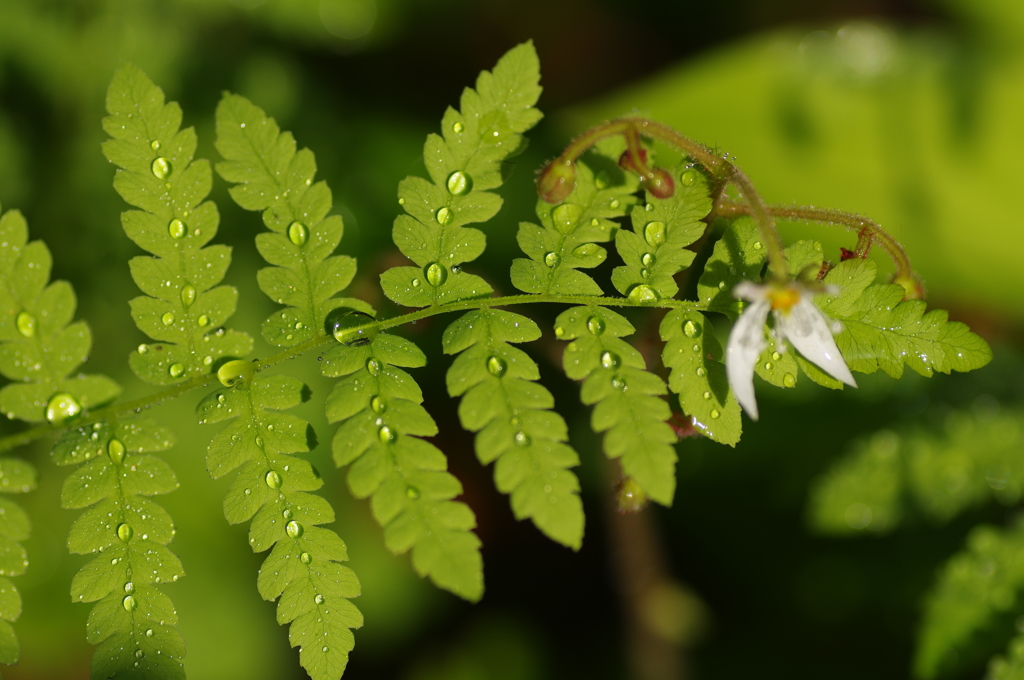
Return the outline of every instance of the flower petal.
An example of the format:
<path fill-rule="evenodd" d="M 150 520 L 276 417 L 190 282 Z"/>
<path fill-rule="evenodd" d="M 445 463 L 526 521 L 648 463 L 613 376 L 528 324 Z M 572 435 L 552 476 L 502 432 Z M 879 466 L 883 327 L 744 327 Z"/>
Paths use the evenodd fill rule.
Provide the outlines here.
<path fill-rule="evenodd" d="M 729 384 L 739 403 L 748 414 L 752 420 L 758 420 L 758 412 L 753 385 L 754 366 L 767 343 L 764 338 L 764 328 L 771 304 L 767 299 L 762 298 L 755 301 L 748 306 L 737 320 L 730 334 L 726 350 L 726 365 Z"/>
<path fill-rule="evenodd" d="M 804 357 L 838 380 L 853 387 L 857 386 L 855 381 L 835 343 L 829 324 L 824 315 L 813 303 L 810 295 L 805 294 L 787 313 L 776 312 L 776 329 L 783 336 L 788 339 Z"/>

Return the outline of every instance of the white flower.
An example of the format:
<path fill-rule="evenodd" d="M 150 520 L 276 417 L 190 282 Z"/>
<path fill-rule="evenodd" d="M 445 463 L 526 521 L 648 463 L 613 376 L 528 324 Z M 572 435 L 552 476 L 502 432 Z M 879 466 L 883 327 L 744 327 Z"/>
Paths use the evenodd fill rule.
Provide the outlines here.
<path fill-rule="evenodd" d="M 726 352 L 726 365 L 729 384 L 740 404 L 753 420 L 759 419 L 753 386 L 753 373 L 757 360 L 767 344 L 764 338 L 764 327 L 770 310 L 775 314 L 775 333 L 781 350 L 783 340 L 787 338 L 804 357 L 841 382 L 856 388 L 856 383 L 836 345 L 829 322 L 812 301 L 814 293 L 795 281 L 785 284 L 770 283 L 759 285 L 749 282 L 742 282 L 733 289 L 733 296 L 751 301 L 735 324 L 729 337 Z"/>

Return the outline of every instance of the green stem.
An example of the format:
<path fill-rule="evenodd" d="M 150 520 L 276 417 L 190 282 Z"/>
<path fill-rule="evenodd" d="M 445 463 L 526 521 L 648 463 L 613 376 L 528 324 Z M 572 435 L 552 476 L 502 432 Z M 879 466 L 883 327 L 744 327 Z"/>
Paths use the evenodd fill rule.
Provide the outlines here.
<path fill-rule="evenodd" d="M 525 294 L 510 296 L 464 300 L 426 308 L 388 319 L 369 323 L 349 329 L 355 335 L 361 330 L 385 330 L 445 313 L 524 304 L 540 303 L 681 309 L 699 311 L 705 311 L 708 305 L 698 302 L 674 299 L 661 299 L 650 304 L 638 305 L 626 298 L 616 297 L 539 294 Z M 70 423 L 38 425 L 26 430 L 0 438 L 0 454 L 44 437 L 57 434 L 71 427 L 80 427 L 101 421 L 139 413 L 195 389 L 214 385 L 218 382 L 215 373 L 194 378 L 147 397 L 90 411 Z M 259 371 L 337 342 L 331 334 L 316 337 L 254 363 L 255 370 Z"/>

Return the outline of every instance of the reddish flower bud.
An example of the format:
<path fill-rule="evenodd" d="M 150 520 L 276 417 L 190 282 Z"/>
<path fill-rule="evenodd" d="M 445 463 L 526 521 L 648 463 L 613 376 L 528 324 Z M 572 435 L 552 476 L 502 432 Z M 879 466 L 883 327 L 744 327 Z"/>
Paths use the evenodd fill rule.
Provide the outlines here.
<path fill-rule="evenodd" d="M 624 170 L 644 176 L 648 172 L 647 167 L 647 150 L 641 148 L 639 155 L 639 162 L 633 154 L 628 149 L 619 157 L 618 165 Z"/>
<path fill-rule="evenodd" d="M 575 187 L 576 170 L 574 161 L 569 160 L 555 159 L 542 170 L 537 181 L 537 189 L 539 197 L 550 204 L 561 203 L 571 194 Z"/>
<path fill-rule="evenodd" d="M 674 194 L 674 182 L 670 174 L 662 168 L 655 168 L 650 175 L 642 180 L 643 187 L 654 197 L 660 199 L 666 199 L 670 197 Z"/>
<path fill-rule="evenodd" d="M 856 252 L 845 248 L 840 246 L 841 256 L 841 261 L 844 262 L 848 260 L 856 258 L 857 256 Z"/>

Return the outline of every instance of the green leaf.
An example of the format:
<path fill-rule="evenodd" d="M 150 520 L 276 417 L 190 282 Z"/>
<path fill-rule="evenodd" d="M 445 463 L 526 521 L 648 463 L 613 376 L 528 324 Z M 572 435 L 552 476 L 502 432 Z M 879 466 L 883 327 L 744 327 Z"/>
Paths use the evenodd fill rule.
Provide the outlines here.
<path fill-rule="evenodd" d="M 1024 585 L 1024 524 L 1018 523 L 1011 527 L 1003 529 L 983 525 L 973 528 L 967 539 L 967 549 L 953 556 L 940 571 L 936 585 L 927 598 L 914 661 L 914 674 L 924 678 L 935 678 L 941 661 L 950 648 L 962 647 L 997 615 L 1011 612 Z"/>
<path fill-rule="evenodd" d="M 584 381 L 581 392 L 582 403 L 595 406 L 590 423 L 595 432 L 605 432 L 604 449 L 609 459 L 621 458 L 622 471 L 637 482 L 652 500 L 667 506 L 672 504 L 675 487 L 675 464 L 677 457 L 673 446 L 677 438 L 666 422 L 672 416 L 667 402 L 660 398 L 667 390 L 661 378 L 645 370 L 646 365 L 640 353 L 620 338 L 632 334 L 635 330 L 624 317 L 603 307 L 571 307 L 556 318 L 555 334 L 561 340 L 570 341 L 563 356 L 563 366 L 569 378 Z"/>
<path fill-rule="evenodd" d="M 871 260 L 852 259 L 841 263 L 825 276 L 825 283 L 839 288 L 840 292 L 834 296 L 824 297 L 817 303 L 828 316 L 842 322 L 843 330 L 835 335 L 836 342 L 851 370 L 870 373 L 880 369 L 892 378 L 900 378 L 906 365 L 926 378 L 935 372 L 967 371 L 982 367 L 991 360 L 992 355 L 987 343 L 960 322 L 949 322 L 947 312 L 940 310 L 926 311 L 926 304 L 919 300 L 902 301 L 906 290 L 896 284 L 875 284 L 864 287 L 864 281 L 874 281 L 876 266 Z"/>
<path fill-rule="evenodd" d="M 606 250 L 595 243 L 610 241 L 618 228 L 614 219 L 625 215 L 636 202 L 635 192 L 639 183 L 635 177 L 616 168 L 595 173 L 583 162 L 577 162 L 576 187 L 563 203 L 553 206 L 542 200 L 537 200 L 536 211 L 542 226 L 521 222 L 517 238 L 520 247 L 530 259 L 519 258 L 513 261 L 511 275 L 513 285 L 527 293 L 602 295 L 601 288 L 591 277 L 576 270 L 599 266 L 607 257 Z M 603 157 L 597 157 L 597 162 L 608 161 Z"/>
<path fill-rule="evenodd" d="M 503 162 L 522 151 L 526 144 L 522 134 L 538 122 L 542 115 L 533 107 L 539 95 L 539 66 L 533 44 L 528 42 L 514 48 L 501 58 L 493 71 L 480 73 L 476 89 L 465 88 L 460 101 L 461 112 L 448 108 L 442 122 L 442 136 L 429 134 L 424 149 L 424 157 L 430 181 L 415 177 L 404 179 L 399 186 L 399 201 L 407 212 L 395 220 L 393 234 L 395 244 L 420 268 L 400 267 L 386 271 L 381 277 L 382 288 L 390 299 L 404 306 L 426 306 L 490 295 L 492 288 L 480 277 L 461 271 L 460 264 L 476 259 L 483 251 L 486 240 L 481 232 L 463 225 L 490 220 L 500 210 L 501 198 L 487 191 L 503 184 Z"/>
<path fill-rule="evenodd" d="M 647 193 L 645 206 L 635 206 L 632 212 L 632 231 L 623 229 L 616 232 L 616 247 L 625 264 L 614 269 L 611 282 L 620 293 L 634 297 L 639 301 L 649 300 L 651 292 L 659 298 L 673 298 L 679 292 L 673 276 L 691 263 L 696 254 L 684 248 L 699 239 L 708 226 L 702 221 L 712 207 L 706 178 L 697 170 L 682 163 L 669 171 L 676 179 L 675 193 L 667 199 L 659 199 Z M 648 287 L 634 293 L 640 285 Z"/>
<path fill-rule="evenodd" d="M 20 647 L 12 625 L 6 621 L 0 621 L 0 663 L 11 665 L 17 662 L 20 654 Z"/>
<path fill-rule="evenodd" d="M 332 205 L 331 191 L 325 182 L 313 182 L 316 170 L 314 154 L 307 149 L 298 150 L 290 132 L 281 132 L 275 121 L 245 98 L 235 94 L 224 94 L 217 108 L 217 149 L 226 160 L 217 165 L 218 174 L 235 185 L 229 190 L 235 201 L 246 210 L 262 210 L 264 222 L 271 231 L 256 236 L 257 249 L 271 266 L 258 271 L 258 281 L 261 289 L 274 301 L 287 307 L 271 316 L 263 325 L 263 336 L 271 344 L 288 347 L 325 334 L 325 320 L 329 312 L 341 306 L 353 306 L 353 300 L 333 297 L 351 283 L 356 271 L 355 261 L 352 257 L 331 255 L 342 239 L 343 227 L 341 216 L 326 216 Z M 356 308 L 367 311 L 364 302 Z"/>
<path fill-rule="evenodd" d="M 252 519 L 248 542 L 255 553 L 271 549 L 256 580 L 259 592 L 267 601 L 279 598 L 278 622 L 291 624 L 290 637 L 293 645 L 302 644 L 300 662 L 314 680 L 334 680 L 345 667 L 353 642 L 350 629 L 362 626 L 362 616 L 347 599 L 359 596 L 359 584 L 353 572 L 337 563 L 348 559 L 344 543 L 334 532 L 316 526 L 334 521 L 334 511 L 325 499 L 306 493 L 323 485 L 319 475 L 306 460 L 294 458 L 291 454 L 308 451 L 308 423 L 295 415 L 277 412 L 298 405 L 307 399 L 307 389 L 301 381 L 287 376 L 259 374 L 232 387 L 217 390 L 204 398 L 196 409 L 200 423 L 227 422 L 208 447 L 207 464 L 214 479 L 240 466 L 224 500 L 225 516 L 231 524 Z M 296 592 L 302 592 L 303 600 L 291 596 Z"/>
<path fill-rule="evenodd" d="M 484 593 L 480 541 L 471 530 L 477 525 L 472 511 L 465 504 L 451 500 L 462 493 L 461 483 L 447 471 L 447 459 L 437 448 L 417 437 L 437 434 L 436 424 L 421 404 L 424 398 L 413 378 L 398 368 L 423 366 L 426 358 L 413 342 L 381 332 L 369 345 L 335 347 L 324 357 L 323 372 L 328 376 L 341 378 L 327 397 L 326 410 L 329 421 L 341 423 L 331 445 L 337 466 L 349 465 L 347 480 L 354 497 L 371 499 L 373 514 L 385 531 L 385 543 L 395 555 L 410 551 L 414 568 L 420 576 L 428 576 L 437 586 L 474 602 Z"/>
<path fill-rule="evenodd" d="M 577 477 L 567 469 L 579 464 L 578 454 L 566 444 L 567 430 L 564 420 L 553 410 L 553 398 L 545 388 L 535 382 L 540 376 L 536 363 L 525 353 L 509 344 L 537 340 L 541 330 L 528 318 L 501 310 L 485 309 L 466 313 L 447 328 L 443 338 L 444 351 L 449 354 L 459 353 L 448 371 L 446 380 L 449 395 L 462 397 L 458 412 L 463 426 L 476 432 L 476 454 L 483 464 L 495 462 L 494 476 L 498 491 L 511 494 L 511 506 L 517 519 L 530 518 L 540 530 L 555 541 L 578 551 L 582 543 L 584 519 Z"/>
<path fill-rule="evenodd" d="M 660 329 L 662 340 L 666 342 L 662 356 L 664 365 L 670 369 L 669 388 L 678 395 L 682 411 L 690 416 L 694 425 L 706 436 L 716 441 L 733 446 L 739 441 L 741 432 L 740 408 L 734 394 L 729 387 L 724 365 L 722 361 L 723 351 L 710 324 L 701 312 L 676 309 L 664 317 Z"/>
<path fill-rule="evenodd" d="M 102 145 L 106 157 L 119 167 L 113 185 L 125 201 L 143 210 L 123 213 L 122 224 L 128 237 L 157 257 L 135 257 L 130 264 L 132 278 L 146 295 L 130 302 L 135 325 L 150 337 L 168 344 L 142 345 L 130 356 L 130 366 L 142 380 L 164 386 L 209 373 L 214 363 L 223 358 L 243 356 L 253 349 L 250 337 L 234 331 L 226 338 L 220 325 L 236 311 L 237 291 L 231 286 L 218 286 L 230 262 L 230 248 L 223 246 L 204 247 L 216 234 L 219 218 L 215 204 L 203 201 L 209 193 L 213 179 L 208 161 L 193 159 L 197 141 L 193 129 L 180 130 L 181 112 L 176 103 L 165 104 L 163 92 L 138 68 L 130 64 L 120 67 L 108 88 L 104 128 L 111 138 Z"/>
<path fill-rule="evenodd" d="M 742 217 L 731 222 L 718 240 L 699 280 L 697 289 L 699 300 L 707 305 L 707 311 L 724 313 L 732 319 L 738 317 L 743 304 L 732 295 L 733 288 L 743 280 L 759 282 L 766 257 L 766 251 L 753 219 Z"/>

